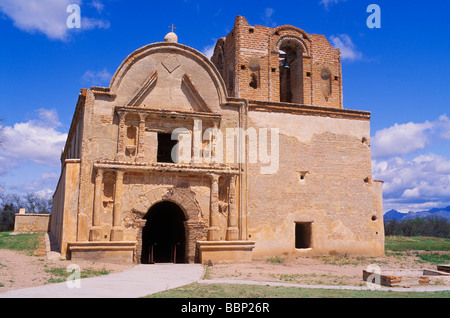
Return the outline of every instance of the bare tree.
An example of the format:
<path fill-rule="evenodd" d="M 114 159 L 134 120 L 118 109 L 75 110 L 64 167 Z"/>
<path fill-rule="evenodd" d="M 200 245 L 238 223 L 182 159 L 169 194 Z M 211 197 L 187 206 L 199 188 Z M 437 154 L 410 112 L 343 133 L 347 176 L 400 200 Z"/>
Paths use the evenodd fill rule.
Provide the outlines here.
<path fill-rule="evenodd" d="M 24 196 L 25 205 L 23 206 L 27 209 L 27 213 L 38 214 L 50 214 L 52 210 L 52 199 L 48 199 L 40 197 L 32 193 L 29 193 Z"/>

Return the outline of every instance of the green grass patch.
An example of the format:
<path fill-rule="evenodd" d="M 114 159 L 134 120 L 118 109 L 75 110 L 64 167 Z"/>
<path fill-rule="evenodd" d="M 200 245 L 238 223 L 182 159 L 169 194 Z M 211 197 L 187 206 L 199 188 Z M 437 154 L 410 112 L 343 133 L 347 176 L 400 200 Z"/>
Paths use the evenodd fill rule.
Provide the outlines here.
<path fill-rule="evenodd" d="M 23 234 L 11 235 L 10 236 L 11 232 L 0 232 L 0 249 L 5 249 L 25 252 L 29 254 L 33 253 L 36 249 L 38 245 L 39 241 L 39 237 L 43 236 L 43 233 L 29 234 Z"/>
<path fill-rule="evenodd" d="M 436 265 L 443 264 L 450 264 L 450 254 L 446 254 L 437 252 L 432 252 L 430 253 L 417 253 L 417 257 L 422 261 L 428 263 Z"/>
<path fill-rule="evenodd" d="M 72 271 L 67 271 L 67 269 L 62 267 L 55 267 L 53 268 L 45 269 L 45 272 L 49 273 L 54 276 L 52 277 L 48 280 L 48 283 L 58 283 L 65 282 L 69 276 L 74 274 L 74 272 Z M 104 268 L 100 270 L 96 270 L 87 268 L 89 269 L 82 270 L 80 273 L 80 279 L 92 277 L 95 277 L 109 274 L 109 271 Z"/>
<path fill-rule="evenodd" d="M 285 258 L 276 256 L 274 257 L 269 258 L 265 261 L 268 263 L 273 264 L 275 265 L 276 264 L 282 264 L 285 260 Z"/>
<path fill-rule="evenodd" d="M 174 289 L 146 296 L 146 298 L 450 298 L 450 291 L 438 292 L 395 292 L 391 291 L 351 290 L 315 289 L 289 287 L 271 286 L 227 284 L 202 284 L 194 283 L 189 285 Z"/>
<path fill-rule="evenodd" d="M 412 251 L 416 250 L 431 251 L 450 251 L 450 239 L 443 238 L 429 237 L 417 237 L 395 236 L 386 236 L 385 241 L 385 247 L 387 251 Z"/>
<path fill-rule="evenodd" d="M 325 264 L 341 266 L 346 265 L 353 265 L 355 266 L 360 265 L 366 263 L 369 258 L 370 260 L 370 257 L 349 257 L 345 255 L 341 255 L 337 256 L 319 256 L 314 258 L 316 258 L 323 261 L 324 263 Z"/>

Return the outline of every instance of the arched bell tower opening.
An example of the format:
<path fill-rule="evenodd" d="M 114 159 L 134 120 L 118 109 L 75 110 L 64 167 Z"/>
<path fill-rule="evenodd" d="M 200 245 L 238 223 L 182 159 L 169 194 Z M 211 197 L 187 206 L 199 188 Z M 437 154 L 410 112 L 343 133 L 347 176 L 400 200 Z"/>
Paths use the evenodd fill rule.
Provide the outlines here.
<path fill-rule="evenodd" d="M 280 102 L 303 104 L 303 50 L 301 45 L 296 41 L 292 39 L 287 39 L 280 44 L 279 51 L 279 63 L 280 85 Z"/>
<path fill-rule="evenodd" d="M 186 218 L 182 209 L 175 203 L 168 201 L 163 201 L 153 205 L 148 211 L 144 217 L 146 223 L 142 230 L 142 241 L 141 264 L 165 263 L 186 263 L 186 233 L 185 224 Z"/>

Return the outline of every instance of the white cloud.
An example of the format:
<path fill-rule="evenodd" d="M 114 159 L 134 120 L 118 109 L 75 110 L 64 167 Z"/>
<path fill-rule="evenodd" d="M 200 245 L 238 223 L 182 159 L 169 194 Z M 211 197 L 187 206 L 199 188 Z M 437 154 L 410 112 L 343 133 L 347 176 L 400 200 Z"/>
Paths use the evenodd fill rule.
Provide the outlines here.
<path fill-rule="evenodd" d="M 429 132 L 432 128 L 433 124 L 429 122 L 421 123 L 415 123 L 412 122 L 404 124 L 396 124 L 391 127 L 377 131 L 375 135 L 371 140 L 372 150 L 372 156 L 375 158 L 380 158 L 398 155 L 403 155 L 413 153 L 418 150 L 422 150 L 429 142 Z"/>
<path fill-rule="evenodd" d="M 81 29 L 71 29 L 67 27 L 67 18 L 71 15 L 67 11 L 68 5 L 73 4 L 81 5 L 81 0 L 0 0 L 0 12 L 2 12 L 11 19 L 16 27 L 22 30 L 30 33 L 39 32 L 45 34 L 49 39 L 56 40 L 62 40 L 64 41 L 68 39 L 70 30 L 88 30 L 94 28 L 109 28 L 109 22 L 84 16 L 83 7 L 81 13 L 82 18 L 81 23 Z M 98 0 L 90 4 L 98 10 L 101 4 Z"/>
<path fill-rule="evenodd" d="M 442 138 L 448 140 L 450 140 L 450 120 L 447 116 L 446 114 L 440 116 L 436 124 L 437 128 L 438 127 L 441 139 Z"/>
<path fill-rule="evenodd" d="M 89 70 L 84 73 L 81 78 L 82 82 L 86 84 L 93 85 L 102 85 L 109 84 L 110 81 L 112 77 L 111 73 L 108 72 L 106 68 L 103 69 L 99 71 L 95 71 Z"/>
<path fill-rule="evenodd" d="M 393 208 L 402 212 L 426 210 L 435 207 L 444 207 L 450 205 L 450 159 L 445 155 L 439 155 L 429 152 L 434 146 L 444 149 L 450 139 L 450 120 L 445 114 L 434 121 L 426 121 L 422 123 L 414 123 L 396 124 L 391 127 L 377 131 L 371 139 L 371 145 L 373 158 L 372 167 L 374 179 L 383 180 L 383 191 L 385 211 Z"/>
<path fill-rule="evenodd" d="M 104 8 L 104 4 L 99 1 L 95 0 L 91 2 L 90 1 L 89 6 L 93 7 L 98 11 L 96 12 L 100 13 L 102 12 Z"/>
<path fill-rule="evenodd" d="M 209 60 L 213 56 L 215 47 L 215 44 L 212 44 L 207 46 L 202 50 L 202 52 Z"/>
<path fill-rule="evenodd" d="M 412 154 L 418 151 L 426 149 L 427 146 L 431 145 L 433 141 L 442 140 L 450 140 L 450 119 L 444 114 L 434 121 L 426 121 L 422 123 L 416 123 L 412 122 L 401 124 L 396 124 L 393 126 L 377 131 L 371 139 L 372 151 L 373 158 L 385 158 L 395 156 Z"/>
<path fill-rule="evenodd" d="M 68 134 L 56 130 L 61 126 L 56 111 L 45 109 L 39 109 L 37 112 L 39 119 L 21 123 L 17 123 L 12 126 L 6 126 L 2 127 L 4 140 L 1 146 L 2 150 L 0 156 L 0 174 L 6 173 L 11 169 L 17 167 L 20 163 L 30 161 L 40 164 L 53 167 L 57 167 L 60 163 L 59 159 Z"/>
<path fill-rule="evenodd" d="M 319 4 L 323 5 L 326 10 L 329 10 L 329 7 L 334 4 L 336 4 L 340 2 L 343 2 L 343 0 L 320 0 Z"/>
<path fill-rule="evenodd" d="M 274 27 L 276 26 L 276 22 L 273 21 L 272 17 L 275 11 L 274 10 L 274 9 L 269 7 L 265 9 L 263 14 L 262 17 L 261 17 L 265 24 L 266 25 L 270 27 Z"/>
<path fill-rule="evenodd" d="M 94 28 L 103 29 L 108 29 L 110 26 L 110 22 L 105 20 L 96 19 L 94 18 L 82 17 L 81 20 L 81 29 L 87 30 L 96 29 Z"/>
<path fill-rule="evenodd" d="M 330 40 L 333 46 L 334 47 L 340 49 L 341 53 L 341 57 L 343 60 L 347 60 L 351 61 L 360 60 L 363 56 L 363 54 L 356 49 L 356 46 L 353 42 L 350 36 L 346 34 L 340 34 L 336 36 L 330 36 Z"/>
<path fill-rule="evenodd" d="M 48 172 L 42 174 L 40 178 L 31 182 L 29 182 L 18 187 L 15 189 L 22 193 L 33 193 L 41 198 L 48 199 L 52 197 L 55 188 L 59 178 L 59 174 L 56 172 Z"/>
<path fill-rule="evenodd" d="M 41 125 L 43 124 L 52 127 L 57 127 L 61 126 L 61 124 L 59 120 L 57 112 L 53 109 L 49 109 L 41 108 L 37 110 L 37 111 L 39 119 L 38 121 L 34 121 L 35 124 Z"/>
<path fill-rule="evenodd" d="M 420 207 L 440 207 L 450 205 L 450 159 L 445 157 L 433 154 L 419 155 L 410 161 L 399 157 L 394 157 L 387 160 L 380 161 L 374 160 L 372 164 L 374 179 L 384 180 L 383 189 L 383 193 L 385 204 L 385 210 L 393 208 L 400 210 L 403 206 L 404 211 L 408 211 L 416 209 Z"/>

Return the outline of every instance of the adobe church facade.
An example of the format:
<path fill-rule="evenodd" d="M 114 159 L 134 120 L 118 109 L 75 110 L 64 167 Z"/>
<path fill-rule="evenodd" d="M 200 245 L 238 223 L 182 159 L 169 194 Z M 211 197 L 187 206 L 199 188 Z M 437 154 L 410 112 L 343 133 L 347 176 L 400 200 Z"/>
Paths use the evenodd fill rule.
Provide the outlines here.
<path fill-rule="evenodd" d="M 370 112 L 343 109 L 340 51 L 333 48 L 324 36 L 309 34 L 294 26 L 267 27 L 250 25 L 244 17 L 237 16 L 233 31 L 217 42 L 211 61 L 196 50 L 179 43 L 174 32 L 169 33 L 162 42 L 147 45 L 129 55 L 114 74 L 109 87 L 93 87 L 81 90 L 65 148 L 61 156 L 61 176 L 53 198 L 51 229 L 60 246 L 62 255 L 68 258 L 126 263 L 240 261 L 278 256 L 304 256 L 339 254 L 375 256 L 384 254 L 384 238 L 381 181 L 372 180 L 370 141 Z"/>

